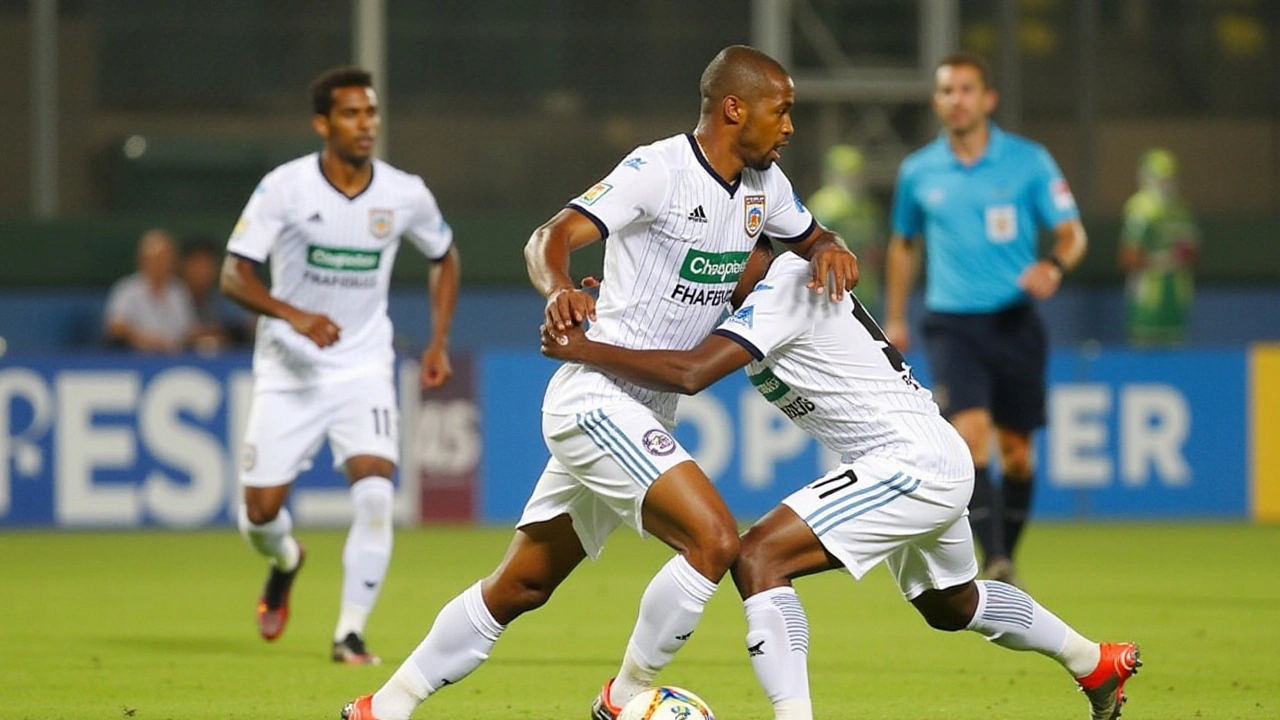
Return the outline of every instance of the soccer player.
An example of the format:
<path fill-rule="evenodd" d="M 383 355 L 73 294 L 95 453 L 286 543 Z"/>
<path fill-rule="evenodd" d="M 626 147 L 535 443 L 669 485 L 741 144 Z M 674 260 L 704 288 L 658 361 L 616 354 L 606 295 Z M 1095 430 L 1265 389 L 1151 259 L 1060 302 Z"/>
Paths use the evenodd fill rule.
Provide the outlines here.
<path fill-rule="evenodd" d="M 399 414 L 393 381 L 392 327 L 387 314 L 387 296 L 393 264 L 402 236 L 431 259 L 432 339 L 422 355 L 422 387 L 439 387 L 452 373 L 446 347 L 458 291 L 460 259 L 449 228 L 422 179 L 372 157 L 381 117 L 369 72 L 344 66 L 324 73 L 312 83 L 313 128 L 324 140 L 323 150 L 281 165 L 265 176 L 253 193 L 230 238 L 220 280 L 224 294 L 261 316 L 255 342 L 253 399 L 246 430 L 240 480 L 244 490 L 238 525 L 251 546 L 271 563 L 257 609 L 259 632 L 269 642 L 281 636 L 289 616 L 289 592 L 305 556 L 293 533 L 289 510 L 283 507 L 297 474 L 306 469 L 322 441 L 327 438 L 337 467 L 343 467 L 351 485 L 353 520 L 343 553 L 344 581 L 332 648 L 332 660 L 350 664 L 377 664 L 379 659 L 366 648 L 363 629 L 384 581 L 392 547 L 393 474 L 398 457 Z M 270 258 L 271 290 L 258 279 L 256 268 Z"/>
<path fill-rule="evenodd" d="M 791 243 L 792 251 L 810 260 L 811 291 L 839 299 L 856 281 L 856 260 L 837 237 L 819 226 L 795 196 L 789 180 L 775 164 L 792 131 L 793 82 L 779 63 L 753 48 L 732 45 L 719 53 L 706 68 L 700 81 L 701 113 L 697 129 L 635 149 L 611 173 L 534 232 L 524 251 L 533 285 L 547 298 L 546 323 L 562 330 L 592 319 L 592 336 L 633 347 L 690 348 L 719 322 L 756 237 L 766 233 Z M 694 632 L 706 603 L 738 553 L 737 524 L 708 478 L 672 436 L 677 396 L 646 389 L 583 365 L 565 364 L 550 382 L 543 404 L 543 434 L 552 455 L 525 508 L 505 558 L 491 575 L 470 587 L 441 610 L 427 636 L 380 690 L 346 705 L 345 720 L 405 720 L 426 697 L 476 670 L 510 622 L 545 603 L 559 584 L 587 557 L 597 558 L 608 535 L 622 523 L 662 540 L 679 553 L 656 574 L 641 598 L 638 617 L 618 674 L 602 687 L 591 712 L 596 720 L 614 719 L 623 705 L 648 685 Z M 576 288 L 568 273 L 570 252 L 606 237 L 605 266 L 598 307 L 592 294 Z"/>
<path fill-rule="evenodd" d="M 1131 643 L 1096 643 L 1086 639 L 1016 586 L 993 580 L 974 581 L 978 569 L 965 507 L 973 487 L 973 464 L 964 441 L 942 416 L 899 353 L 853 294 L 837 304 L 820 300 L 806 290 L 810 269 L 797 256 L 781 254 L 740 308 L 699 345 L 688 351 L 638 351 L 592 340 L 579 331 L 544 331 L 542 349 L 547 356 L 591 366 L 624 380 L 661 391 L 693 394 L 743 366 L 756 389 L 800 427 L 842 457 L 838 466 L 789 496 L 745 533 L 732 575 L 744 603 L 748 626 L 747 649 L 758 680 L 772 702 L 777 720 L 809 720 L 813 717 L 807 675 L 808 622 L 792 584 L 792 579 L 843 567 L 858 580 L 882 561 L 887 563 L 902 592 L 932 627 L 945 631 L 971 630 L 1008 649 L 1036 651 L 1060 662 L 1086 692 L 1094 720 L 1118 717 L 1124 683 L 1140 664 L 1138 647 Z M 751 262 L 763 266 L 769 254 L 767 240 Z"/>
<path fill-rule="evenodd" d="M 904 353 L 908 348 L 907 297 L 918 271 L 922 236 L 928 247 L 926 306 L 929 312 L 922 327 L 937 404 L 968 444 L 977 470 L 969 518 L 983 551 L 985 577 L 1014 581 L 1013 556 L 1029 515 L 1033 480 L 1032 433 L 1045 423 L 1047 338 L 1032 302 L 1055 294 L 1065 273 L 1077 265 L 1086 250 L 1086 237 L 1073 196 L 1056 163 L 1042 145 L 1003 131 L 988 119 L 998 101 L 987 63 L 977 55 L 957 54 L 943 60 L 936 68 L 933 106 L 945 129 L 938 139 L 909 156 L 900 167 L 892 214 L 892 232 L 886 258 L 886 337 Z M 1002 485 L 993 487 L 989 471 L 992 428 L 998 437 Z M 1040 230 L 1052 231 L 1055 246 L 1047 256 L 1036 257 Z"/>

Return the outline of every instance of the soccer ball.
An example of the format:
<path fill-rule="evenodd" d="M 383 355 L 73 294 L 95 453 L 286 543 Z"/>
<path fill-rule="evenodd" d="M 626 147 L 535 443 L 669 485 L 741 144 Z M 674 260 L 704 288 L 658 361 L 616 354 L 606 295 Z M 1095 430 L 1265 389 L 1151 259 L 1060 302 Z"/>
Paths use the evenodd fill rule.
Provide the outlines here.
<path fill-rule="evenodd" d="M 621 711 L 618 720 L 714 720 L 714 715 L 706 702 L 690 691 L 674 686 L 661 686 L 647 689 L 630 700 Z"/>

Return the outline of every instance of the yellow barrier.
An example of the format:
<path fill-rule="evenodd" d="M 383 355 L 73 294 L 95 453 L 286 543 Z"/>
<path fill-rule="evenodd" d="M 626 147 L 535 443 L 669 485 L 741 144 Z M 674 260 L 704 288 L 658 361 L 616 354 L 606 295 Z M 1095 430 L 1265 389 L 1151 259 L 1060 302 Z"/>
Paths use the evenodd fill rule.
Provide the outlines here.
<path fill-rule="evenodd" d="M 1254 520 L 1280 523 L 1280 429 L 1280 344 L 1254 345 L 1250 353 L 1250 372 L 1252 431 L 1250 442 L 1252 457 L 1252 507 Z"/>

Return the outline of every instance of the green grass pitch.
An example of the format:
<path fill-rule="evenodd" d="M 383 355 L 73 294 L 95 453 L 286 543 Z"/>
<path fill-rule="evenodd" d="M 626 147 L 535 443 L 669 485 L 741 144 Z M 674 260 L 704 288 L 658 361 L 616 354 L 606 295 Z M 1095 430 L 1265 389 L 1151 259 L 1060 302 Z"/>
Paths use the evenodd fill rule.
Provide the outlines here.
<path fill-rule="evenodd" d="M 0 532 L 0 717 L 9 720 L 113 719 L 158 720 L 336 719 L 346 699 L 375 690 L 419 641 L 441 604 L 496 565 L 511 535 L 507 528 L 431 528 L 399 532 L 388 582 L 367 630 L 370 646 L 387 661 L 382 667 L 336 667 L 327 657 L 336 616 L 343 532 L 300 530 L 309 551 L 308 565 L 294 589 L 292 623 L 280 641 L 268 645 L 257 637 L 252 611 L 265 568 L 234 531 L 97 533 Z M 1145 668 L 1130 684 L 1125 718 L 1239 720 L 1280 718 L 1280 527 L 1237 524 L 1040 524 L 1029 530 L 1021 565 L 1022 580 L 1040 602 L 1094 639 L 1137 639 L 1142 645 Z M 860 584 L 839 572 L 797 583 L 811 620 L 811 669 L 815 714 L 825 720 L 1031 720 L 1087 717 L 1086 702 L 1057 664 L 1038 655 L 1005 651 L 970 633 L 946 634 L 930 630 L 896 592 L 886 572 L 879 568 Z M 585 563 L 545 608 L 514 623 L 480 671 L 429 700 L 414 718 L 521 719 L 587 719 L 590 699 L 618 664 L 643 586 L 670 553 L 660 543 L 620 530 L 597 563 Z M 743 650 L 745 623 L 731 584 L 725 583 L 711 603 L 698 632 L 659 680 L 701 693 L 722 720 L 772 718 Z"/>

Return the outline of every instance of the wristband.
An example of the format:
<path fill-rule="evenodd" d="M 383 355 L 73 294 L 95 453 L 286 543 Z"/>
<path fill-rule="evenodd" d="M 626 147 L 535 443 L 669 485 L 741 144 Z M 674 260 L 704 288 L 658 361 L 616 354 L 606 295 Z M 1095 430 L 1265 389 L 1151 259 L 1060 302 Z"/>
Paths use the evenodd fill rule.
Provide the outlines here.
<path fill-rule="evenodd" d="M 1064 276 L 1068 270 L 1062 259 L 1055 254 L 1052 254 L 1044 259 L 1057 268 Z"/>

